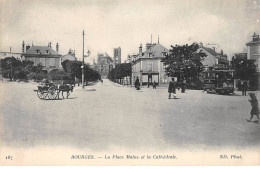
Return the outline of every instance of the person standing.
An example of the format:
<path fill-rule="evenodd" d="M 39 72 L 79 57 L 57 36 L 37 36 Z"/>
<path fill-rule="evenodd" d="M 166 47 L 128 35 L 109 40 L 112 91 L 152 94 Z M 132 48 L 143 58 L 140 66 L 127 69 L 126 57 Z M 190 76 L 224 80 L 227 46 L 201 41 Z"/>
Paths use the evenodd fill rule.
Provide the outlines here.
<path fill-rule="evenodd" d="M 248 88 L 248 85 L 246 79 L 243 83 L 242 88 L 242 95 L 245 96 L 246 96 L 246 92 Z"/>
<path fill-rule="evenodd" d="M 176 91 L 174 78 L 171 79 L 173 80 L 169 82 L 169 84 L 168 91 L 169 95 L 168 99 L 171 99 L 171 93 L 173 93 L 174 97 L 175 100 L 176 96 Z"/>
<path fill-rule="evenodd" d="M 186 84 L 186 80 L 184 79 L 182 83 L 181 89 L 181 93 L 185 93 Z"/>
<path fill-rule="evenodd" d="M 135 86 L 136 90 L 140 90 L 140 85 L 139 78 L 137 77 L 135 82 Z"/>
<path fill-rule="evenodd" d="M 156 89 L 156 82 L 154 80 L 153 85 L 153 89 Z"/>

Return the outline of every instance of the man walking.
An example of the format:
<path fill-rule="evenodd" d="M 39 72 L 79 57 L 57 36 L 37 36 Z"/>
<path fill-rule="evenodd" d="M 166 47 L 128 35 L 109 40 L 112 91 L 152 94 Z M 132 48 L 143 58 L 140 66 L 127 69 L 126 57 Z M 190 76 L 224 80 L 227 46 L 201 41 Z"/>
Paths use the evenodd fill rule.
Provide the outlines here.
<path fill-rule="evenodd" d="M 171 99 L 171 93 L 173 93 L 174 97 L 175 100 L 176 96 L 176 90 L 175 85 L 174 78 L 171 79 L 173 80 L 169 82 L 169 84 L 168 91 L 169 95 L 168 99 Z"/>

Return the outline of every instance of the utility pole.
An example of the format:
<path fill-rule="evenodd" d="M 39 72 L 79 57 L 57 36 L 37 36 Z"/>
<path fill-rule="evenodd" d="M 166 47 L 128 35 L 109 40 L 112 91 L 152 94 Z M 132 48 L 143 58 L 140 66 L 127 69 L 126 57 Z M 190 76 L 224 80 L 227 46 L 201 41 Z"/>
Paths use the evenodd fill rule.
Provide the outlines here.
<path fill-rule="evenodd" d="M 84 34 L 85 36 L 84 31 L 83 29 L 83 54 L 82 67 L 82 87 L 84 90 Z"/>

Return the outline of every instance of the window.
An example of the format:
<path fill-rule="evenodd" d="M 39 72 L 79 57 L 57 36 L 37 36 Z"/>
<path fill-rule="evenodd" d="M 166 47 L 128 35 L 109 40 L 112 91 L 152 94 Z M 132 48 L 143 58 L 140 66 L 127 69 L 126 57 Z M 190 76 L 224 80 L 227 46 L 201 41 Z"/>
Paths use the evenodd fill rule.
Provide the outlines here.
<path fill-rule="evenodd" d="M 153 71 L 153 64 L 154 63 L 150 62 L 148 64 L 148 71 Z"/>
<path fill-rule="evenodd" d="M 53 66 L 55 67 L 55 58 L 49 58 L 49 63 L 50 67 L 54 67 Z"/>
<path fill-rule="evenodd" d="M 40 52 L 39 48 L 38 50 L 37 48 L 36 53 L 39 54 Z"/>
<path fill-rule="evenodd" d="M 43 65 L 41 66 L 46 66 L 45 63 L 45 58 L 40 58 L 40 63 Z"/>

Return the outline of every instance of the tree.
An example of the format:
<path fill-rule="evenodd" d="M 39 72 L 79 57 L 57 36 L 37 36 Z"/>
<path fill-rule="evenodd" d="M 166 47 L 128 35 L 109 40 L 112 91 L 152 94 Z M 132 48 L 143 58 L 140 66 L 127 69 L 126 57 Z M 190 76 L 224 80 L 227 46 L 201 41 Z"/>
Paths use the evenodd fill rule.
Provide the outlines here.
<path fill-rule="evenodd" d="M 40 74 L 43 68 L 42 64 L 41 63 L 37 64 L 37 65 L 32 67 L 32 72 L 39 74 Z"/>
<path fill-rule="evenodd" d="M 3 77 L 8 78 L 11 80 L 18 79 L 27 79 L 27 75 L 30 73 L 31 73 L 33 66 L 33 62 L 31 61 L 25 61 L 17 60 L 16 58 L 12 57 L 8 57 L 1 60 L 1 65 L 3 76 Z"/>
<path fill-rule="evenodd" d="M 63 63 L 65 68 L 63 69 L 68 73 L 72 74 L 72 76 L 78 78 L 78 79 L 82 79 L 82 70 L 81 65 L 82 67 L 82 62 L 78 61 L 64 61 Z M 99 79 L 100 79 L 100 74 L 96 71 L 92 69 L 89 65 L 85 64 L 84 65 L 84 76 L 85 76 L 84 80 L 87 81 L 95 81 Z M 66 62 L 66 67 L 65 65 Z"/>
<path fill-rule="evenodd" d="M 17 71 L 21 70 L 22 66 L 22 62 L 13 57 L 6 57 L 8 58 L 4 58 L 1 62 L 1 64 L 3 75 L 3 77 L 8 78 L 11 80 L 13 80 L 15 77 L 15 73 L 17 73 Z"/>
<path fill-rule="evenodd" d="M 238 59 L 237 60 L 236 58 L 231 61 L 232 66 L 235 71 L 234 74 L 235 78 L 243 80 L 249 80 L 253 77 L 254 77 L 256 73 L 256 69 L 255 60 L 251 59 L 247 60 L 242 60 L 242 61 Z"/>
<path fill-rule="evenodd" d="M 187 44 L 182 46 L 179 45 L 171 46 L 170 52 L 162 59 L 162 63 L 163 62 L 165 67 L 165 71 L 168 76 L 176 76 L 180 82 L 184 78 L 198 78 L 199 75 L 204 69 L 202 62 L 205 58 L 207 56 L 202 50 L 198 51 L 199 47 L 198 43 L 194 43 L 190 45 Z"/>
<path fill-rule="evenodd" d="M 80 76 L 82 76 L 82 72 L 81 65 L 82 67 L 82 62 L 78 61 L 68 61 L 66 64 L 66 70 L 69 74 L 70 73 L 75 77 L 79 79 L 83 78 Z"/>
<path fill-rule="evenodd" d="M 66 60 L 61 63 L 61 64 L 63 68 L 64 71 L 67 72 L 67 67 L 66 66 L 69 61 L 70 60 Z"/>

